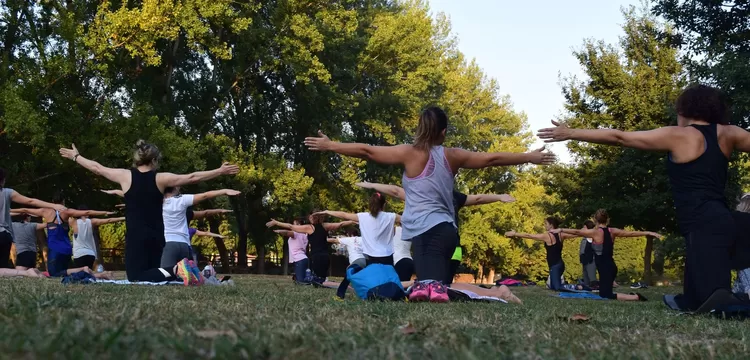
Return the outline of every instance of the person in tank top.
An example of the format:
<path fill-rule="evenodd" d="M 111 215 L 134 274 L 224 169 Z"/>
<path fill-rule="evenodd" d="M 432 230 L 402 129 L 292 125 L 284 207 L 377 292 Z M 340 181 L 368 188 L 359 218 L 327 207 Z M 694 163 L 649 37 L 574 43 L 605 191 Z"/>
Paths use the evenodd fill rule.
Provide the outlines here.
<path fill-rule="evenodd" d="M 549 164 L 554 162 L 555 156 L 540 149 L 529 153 L 483 153 L 443 147 L 448 127 L 448 118 L 444 111 L 437 107 L 430 107 L 421 112 L 413 143 L 393 146 L 374 146 L 358 143 L 342 143 L 331 140 L 320 131 L 317 137 L 306 137 L 305 144 L 311 151 L 330 151 L 343 155 L 366 159 L 381 164 L 402 166 L 404 170 L 402 180 L 405 196 L 405 209 L 402 215 L 402 237 L 413 242 L 414 263 L 418 281 L 411 290 L 409 298 L 413 301 L 448 302 L 447 290 L 444 284 L 450 282 L 450 259 L 459 242 L 454 216 L 453 196 L 454 176 L 462 168 L 478 169 L 493 166 L 503 166 L 527 163 Z"/>
<path fill-rule="evenodd" d="M 328 210 L 317 213 L 316 215 L 326 215 L 345 220 L 353 221 L 358 223 L 362 239 L 362 250 L 366 260 L 367 265 L 375 263 L 389 265 L 394 265 L 393 258 L 393 237 L 395 224 L 401 222 L 401 216 L 394 213 L 385 211 L 386 201 L 384 196 L 378 192 L 372 194 L 369 200 L 369 211 L 355 214 L 339 211 L 330 211 Z"/>
<path fill-rule="evenodd" d="M 593 240 L 589 238 L 583 237 L 581 240 L 579 250 L 579 261 L 582 265 L 583 283 L 586 286 L 590 286 L 597 281 L 595 259 L 596 250 L 593 245 Z M 586 220 L 583 225 L 583 229 L 593 229 L 596 225 L 590 220 Z M 601 255 L 601 250 L 597 252 Z"/>
<path fill-rule="evenodd" d="M 87 266 L 77 266 L 71 267 L 71 263 L 73 254 L 73 247 L 69 235 L 69 231 L 71 227 L 71 221 L 75 222 L 75 218 L 97 216 L 105 216 L 114 214 L 114 212 L 91 210 L 83 210 L 67 208 L 61 212 L 51 208 L 32 209 L 28 208 L 18 208 L 17 212 L 23 213 L 43 218 L 46 224 L 48 243 L 48 250 L 47 263 L 48 273 L 53 277 L 60 277 L 83 271 L 93 275 L 92 268 Z M 65 206 L 65 200 L 62 193 L 58 192 L 53 199 L 54 202 Z"/>
<path fill-rule="evenodd" d="M 21 222 L 13 222 L 14 243 L 16 250 L 16 254 L 15 269 L 20 270 L 26 270 L 32 268 L 36 268 L 38 254 L 37 239 L 37 233 L 46 228 L 46 224 L 41 223 L 31 222 L 31 217 L 29 214 L 17 213 L 15 209 L 11 215 L 23 218 Z"/>
<path fill-rule="evenodd" d="M 96 218 L 90 218 L 86 215 L 79 218 L 69 217 L 69 224 L 70 228 L 73 232 L 74 237 L 73 242 L 73 266 L 78 268 L 87 267 L 94 270 L 94 265 L 97 258 L 97 253 L 96 242 L 94 236 L 95 229 L 102 225 L 126 221 L 124 217 L 100 219 Z M 96 273 L 96 276 L 108 279 L 112 277 L 112 272 L 106 272 L 102 273 Z M 86 205 L 79 206 L 80 210 L 87 210 Z"/>
<path fill-rule="evenodd" d="M 325 280 L 328 274 L 330 263 L 330 256 L 328 238 L 329 231 L 335 231 L 345 226 L 356 224 L 354 221 L 344 221 L 336 223 L 323 222 L 324 216 L 317 214 L 320 211 L 315 211 L 309 215 L 308 220 L 311 224 L 297 225 L 281 222 L 273 219 L 265 224 L 268 228 L 276 227 L 302 234 L 306 234 L 310 247 L 310 268 L 317 281 L 321 283 Z"/>
<path fill-rule="evenodd" d="M 747 233 L 738 235 L 737 227 L 743 225 L 735 223 L 735 215 L 729 208 L 725 194 L 729 161 L 734 151 L 750 152 L 750 133 L 738 126 L 728 125 L 729 108 L 720 90 L 704 85 L 692 85 L 683 91 L 676 100 L 677 126 L 668 126 L 646 131 L 622 131 L 614 129 L 572 129 L 558 122 L 553 122 L 554 127 L 540 130 L 538 136 L 548 142 L 571 140 L 633 148 L 667 153 L 666 166 L 671 185 L 678 226 L 686 242 L 685 273 L 682 295 L 664 296 L 665 303 L 674 309 L 692 311 L 699 307 L 717 290 L 730 291 L 734 249 L 738 241 L 748 242 Z"/>
<path fill-rule="evenodd" d="M 598 244 L 602 246 L 601 254 L 595 254 L 595 260 L 596 266 L 599 273 L 599 296 L 603 298 L 624 301 L 646 301 L 646 298 L 641 295 L 636 293 L 626 294 L 614 293 L 613 288 L 618 269 L 613 258 L 614 250 L 614 242 L 617 237 L 639 237 L 652 236 L 661 239 L 663 237 L 659 234 L 651 231 L 630 231 L 622 230 L 617 228 L 609 227 L 609 215 L 605 209 L 600 209 L 596 211 L 594 218 L 597 226 L 592 229 L 570 229 L 560 228 L 552 230 L 552 233 L 570 235 L 591 238 L 594 245 Z"/>
<path fill-rule="evenodd" d="M 96 174 L 120 185 L 125 197 L 125 219 L 127 230 L 125 244 L 125 261 L 128 280 L 133 281 L 161 282 L 173 280 L 177 277 L 181 278 L 186 285 L 202 285 L 202 278 L 196 264 L 186 258 L 172 268 L 161 268 L 160 264 L 162 252 L 165 242 L 162 208 L 165 188 L 175 187 L 202 182 L 224 175 L 233 175 L 239 173 L 239 167 L 226 163 L 214 170 L 196 172 L 189 174 L 176 174 L 156 171 L 162 154 L 155 145 L 139 140 L 136 144 L 132 169 L 110 168 L 81 156 L 74 144 L 71 149 L 61 148 L 60 155 L 71 160 Z"/>
<path fill-rule="evenodd" d="M 294 280 L 296 283 L 300 283 L 304 281 L 306 276 L 306 272 L 309 268 L 309 259 L 307 255 L 308 243 L 308 236 L 307 234 L 286 230 L 276 229 L 274 232 L 284 237 L 288 238 L 288 248 L 289 254 L 288 259 L 289 265 L 293 264 L 294 270 Z M 295 219 L 292 225 L 301 225 L 302 223 L 299 219 Z"/>
<path fill-rule="evenodd" d="M 546 259 L 549 270 L 549 288 L 556 291 L 563 290 L 562 278 L 565 271 L 565 265 L 562 259 L 562 255 L 563 241 L 575 237 L 567 234 L 552 233 L 553 230 L 559 228 L 560 222 L 556 217 L 547 217 L 544 222 L 546 233 L 536 234 L 519 233 L 514 231 L 505 232 L 505 237 L 514 237 L 543 241 L 546 253 Z"/>

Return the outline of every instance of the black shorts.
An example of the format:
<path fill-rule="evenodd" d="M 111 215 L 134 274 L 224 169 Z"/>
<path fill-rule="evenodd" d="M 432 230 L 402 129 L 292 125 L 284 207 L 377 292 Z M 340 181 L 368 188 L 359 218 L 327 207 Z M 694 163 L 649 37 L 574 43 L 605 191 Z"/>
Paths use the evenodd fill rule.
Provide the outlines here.
<path fill-rule="evenodd" d="M 35 268 L 37 259 L 37 252 L 33 251 L 23 251 L 25 252 L 18 253 L 16 257 L 16 266 L 24 267 L 29 268 Z"/>
<path fill-rule="evenodd" d="M 88 267 L 93 270 L 94 263 L 96 259 L 96 257 L 92 255 L 86 255 L 76 258 L 74 258 L 74 263 L 73 267 L 76 268 L 80 268 L 85 266 Z"/>

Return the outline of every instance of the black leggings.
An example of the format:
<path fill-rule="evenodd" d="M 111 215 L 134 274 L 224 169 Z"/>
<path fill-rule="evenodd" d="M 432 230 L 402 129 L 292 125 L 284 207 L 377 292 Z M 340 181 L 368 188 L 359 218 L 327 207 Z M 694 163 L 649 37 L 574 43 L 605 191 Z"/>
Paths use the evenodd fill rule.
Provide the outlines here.
<path fill-rule="evenodd" d="M 12 268 L 10 261 L 10 254 L 11 248 L 13 243 L 11 234 L 5 230 L 0 233 L 0 268 Z"/>
<path fill-rule="evenodd" d="M 159 238 L 157 237 L 135 240 L 126 237 L 125 257 L 126 273 L 128 280 L 132 282 L 138 281 L 153 282 L 160 282 L 174 280 L 175 278 L 172 268 L 164 269 L 168 274 L 167 276 L 159 269 L 164 242 L 163 237 Z"/>
<path fill-rule="evenodd" d="M 376 264 L 390 265 L 393 266 L 393 255 L 386 256 L 384 257 L 374 257 L 367 255 L 365 255 L 366 263 L 367 265 Z"/>
<path fill-rule="evenodd" d="M 320 278 L 325 278 L 328 276 L 328 272 L 330 264 L 330 255 L 327 253 L 319 253 L 315 254 L 311 254 L 310 259 L 310 269 L 314 275 Z"/>
<path fill-rule="evenodd" d="M 613 291 L 613 286 L 618 270 L 613 258 L 605 258 L 597 255 L 595 258 L 596 267 L 599 273 L 599 297 L 616 300 L 617 296 Z"/>
<path fill-rule="evenodd" d="M 683 294 L 675 299 L 681 308 L 688 310 L 695 310 L 702 304 L 718 289 L 725 289 L 731 291 L 731 278 L 732 256 L 735 241 L 734 232 L 729 229 L 716 229 L 690 232 L 685 238 L 686 243 L 685 268 L 683 288 Z"/>
<path fill-rule="evenodd" d="M 400 281 L 404 282 L 406 281 L 410 281 L 414 272 L 414 261 L 410 258 L 403 258 L 397 262 L 394 266 L 397 273 L 399 277 Z"/>
<path fill-rule="evenodd" d="M 413 247 L 413 256 L 417 279 L 421 281 L 428 280 L 436 280 L 448 284 L 451 282 L 450 260 L 456 247 L 459 245 L 459 239 L 457 231 L 451 222 L 444 222 L 435 226 L 412 239 Z"/>

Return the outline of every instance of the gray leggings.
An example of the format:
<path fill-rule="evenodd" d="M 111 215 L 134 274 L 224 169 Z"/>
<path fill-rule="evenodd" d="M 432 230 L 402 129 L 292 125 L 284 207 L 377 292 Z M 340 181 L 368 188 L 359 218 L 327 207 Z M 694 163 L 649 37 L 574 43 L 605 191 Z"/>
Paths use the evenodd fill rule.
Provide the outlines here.
<path fill-rule="evenodd" d="M 168 268 L 170 269 L 180 261 L 186 258 L 193 261 L 193 255 L 192 248 L 188 244 L 181 242 L 174 242 L 170 241 L 165 243 L 162 254 L 160 268 Z"/>

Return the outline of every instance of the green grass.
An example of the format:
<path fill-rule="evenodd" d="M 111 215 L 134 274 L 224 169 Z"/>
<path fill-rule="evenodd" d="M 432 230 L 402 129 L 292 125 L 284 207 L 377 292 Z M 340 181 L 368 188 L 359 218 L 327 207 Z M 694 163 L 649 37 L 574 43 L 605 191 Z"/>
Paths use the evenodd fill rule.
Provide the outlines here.
<path fill-rule="evenodd" d="M 344 301 L 334 301 L 334 290 L 295 286 L 282 277 L 238 276 L 234 287 L 212 287 L 88 285 L 63 286 L 56 280 L 20 279 L 0 279 L 0 314 L 3 324 L 0 331 L 0 353 L 5 358 L 72 358 L 76 359 L 145 358 L 355 359 L 370 358 L 494 359 L 503 358 L 748 358 L 750 323 L 680 315 L 666 309 L 659 296 L 677 289 L 648 289 L 642 292 L 652 300 L 645 303 L 620 303 L 612 301 L 564 300 L 550 297 L 551 292 L 537 288 L 514 289 L 524 301 L 524 305 L 473 303 L 429 304 L 359 301 L 352 296 Z M 572 323 L 564 319 L 576 313 L 586 313 L 591 319 L 584 323 Z M 406 336 L 398 327 L 407 323 L 412 323 L 418 332 Z"/>

